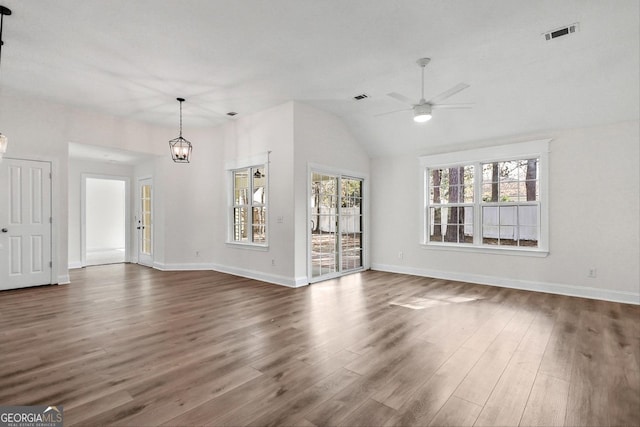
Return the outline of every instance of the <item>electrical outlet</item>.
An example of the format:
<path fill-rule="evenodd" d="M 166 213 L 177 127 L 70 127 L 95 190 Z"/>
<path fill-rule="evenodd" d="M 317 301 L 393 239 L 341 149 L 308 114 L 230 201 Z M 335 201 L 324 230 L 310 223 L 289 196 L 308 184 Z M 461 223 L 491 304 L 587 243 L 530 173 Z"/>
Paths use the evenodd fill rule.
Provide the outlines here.
<path fill-rule="evenodd" d="M 271 265 L 274 266 L 275 266 L 275 259 L 272 259 L 271 261 Z"/>
<path fill-rule="evenodd" d="M 400 251 L 398 254 L 398 258 L 401 259 L 403 259 L 403 251 Z"/>
<path fill-rule="evenodd" d="M 593 268 L 589 268 L 588 273 L 588 277 L 591 278 L 596 278 L 597 276 L 597 270 L 594 266 Z"/>
<path fill-rule="evenodd" d="M 199 257 L 199 251 L 195 251 L 195 256 L 198 257 Z"/>

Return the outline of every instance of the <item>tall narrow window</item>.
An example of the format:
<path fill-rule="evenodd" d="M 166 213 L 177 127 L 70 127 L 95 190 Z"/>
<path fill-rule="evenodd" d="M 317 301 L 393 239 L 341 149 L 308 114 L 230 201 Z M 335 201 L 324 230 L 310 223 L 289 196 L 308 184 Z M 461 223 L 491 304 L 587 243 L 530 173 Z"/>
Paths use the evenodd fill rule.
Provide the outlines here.
<path fill-rule="evenodd" d="M 473 243 L 474 187 L 474 165 L 457 165 L 449 168 L 431 168 L 427 170 L 429 185 L 429 202 L 427 215 L 429 219 L 429 241 L 434 242 Z"/>
<path fill-rule="evenodd" d="M 482 243 L 489 245 L 538 247 L 539 236 L 539 217 L 540 205 L 539 201 L 538 158 L 486 163 L 482 165 L 483 176 L 482 193 Z"/>
<path fill-rule="evenodd" d="M 267 173 L 264 164 L 232 171 L 233 199 L 231 210 L 231 241 L 235 242 L 262 245 L 267 245 Z"/>

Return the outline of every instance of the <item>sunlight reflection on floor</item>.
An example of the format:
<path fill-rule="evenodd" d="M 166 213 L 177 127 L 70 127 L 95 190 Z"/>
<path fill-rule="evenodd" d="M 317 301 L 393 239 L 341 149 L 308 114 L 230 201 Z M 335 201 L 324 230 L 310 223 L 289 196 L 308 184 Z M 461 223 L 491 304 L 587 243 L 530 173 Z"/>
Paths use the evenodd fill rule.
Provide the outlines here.
<path fill-rule="evenodd" d="M 414 310 L 418 310 L 436 306 L 447 305 L 451 303 L 460 303 L 474 301 L 480 298 L 459 296 L 447 296 L 445 295 L 441 298 L 429 298 L 411 297 L 404 299 L 393 301 L 388 304 L 412 309 Z"/>

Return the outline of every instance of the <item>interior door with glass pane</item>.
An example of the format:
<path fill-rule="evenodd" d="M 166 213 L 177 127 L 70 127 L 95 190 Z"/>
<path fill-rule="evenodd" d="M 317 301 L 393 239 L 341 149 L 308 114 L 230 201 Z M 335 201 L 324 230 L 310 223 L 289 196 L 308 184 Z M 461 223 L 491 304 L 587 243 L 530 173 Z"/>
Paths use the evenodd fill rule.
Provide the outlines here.
<path fill-rule="evenodd" d="M 337 175 L 318 172 L 312 172 L 309 206 L 310 230 L 310 281 L 317 281 L 338 276 L 344 273 L 362 268 L 362 230 L 362 179 L 344 177 Z"/>
<path fill-rule="evenodd" d="M 151 178 L 139 179 L 139 202 L 137 221 L 138 245 L 138 263 L 147 266 L 153 266 L 153 232 L 152 209 L 152 202 L 153 188 Z"/>

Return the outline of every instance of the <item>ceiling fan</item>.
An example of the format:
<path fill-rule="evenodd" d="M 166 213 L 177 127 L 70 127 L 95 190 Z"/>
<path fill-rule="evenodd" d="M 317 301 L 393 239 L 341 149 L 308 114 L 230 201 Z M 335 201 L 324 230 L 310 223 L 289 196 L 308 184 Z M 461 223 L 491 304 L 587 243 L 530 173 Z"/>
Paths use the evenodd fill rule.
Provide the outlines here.
<path fill-rule="evenodd" d="M 394 113 L 402 111 L 414 111 L 414 121 L 421 123 L 430 120 L 432 116 L 432 109 L 444 108 L 455 109 L 460 109 L 471 108 L 471 104 L 440 104 L 440 102 L 448 98 L 469 87 L 469 84 L 461 83 L 433 98 L 426 102 L 424 96 L 424 70 L 426 66 L 430 61 L 430 58 L 421 58 L 416 61 L 422 70 L 422 86 L 421 97 L 417 104 L 410 99 L 400 94 L 392 92 L 386 95 L 412 106 L 412 108 L 388 112 L 376 115 L 380 116 Z"/>

